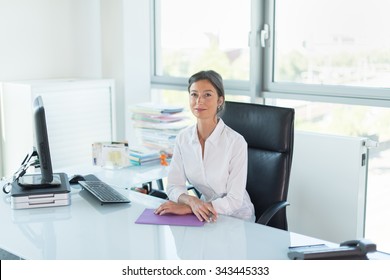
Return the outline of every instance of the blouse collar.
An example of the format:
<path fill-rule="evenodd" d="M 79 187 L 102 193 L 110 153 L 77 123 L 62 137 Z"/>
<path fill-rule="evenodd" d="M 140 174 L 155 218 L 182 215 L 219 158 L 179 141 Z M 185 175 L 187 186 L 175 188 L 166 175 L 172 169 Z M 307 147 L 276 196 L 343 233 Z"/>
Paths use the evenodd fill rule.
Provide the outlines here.
<path fill-rule="evenodd" d="M 216 145 L 221 134 L 225 126 L 225 125 L 222 119 L 220 118 L 219 117 L 217 125 L 211 134 L 207 139 L 206 141 Z M 192 143 L 199 143 L 199 141 L 197 131 L 197 125 L 194 125 L 193 127 L 191 140 L 192 138 Z"/>

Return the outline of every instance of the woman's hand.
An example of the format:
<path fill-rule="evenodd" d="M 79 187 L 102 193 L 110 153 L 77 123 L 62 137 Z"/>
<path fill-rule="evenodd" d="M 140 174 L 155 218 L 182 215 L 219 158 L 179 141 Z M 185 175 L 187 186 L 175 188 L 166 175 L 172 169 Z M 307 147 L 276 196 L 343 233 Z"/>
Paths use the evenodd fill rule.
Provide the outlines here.
<path fill-rule="evenodd" d="M 184 204 L 189 205 L 192 211 L 197 217 L 200 221 L 213 222 L 217 220 L 218 215 L 217 213 L 210 202 L 205 202 L 202 200 L 194 196 L 191 196 L 186 194 L 182 194 L 179 198 L 179 202 Z"/>
<path fill-rule="evenodd" d="M 191 208 L 187 205 L 182 203 L 176 203 L 172 201 L 167 201 L 159 206 L 154 212 L 154 213 L 159 215 L 170 214 L 174 214 L 183 215 L 192 213 L 192 212 Z"/>

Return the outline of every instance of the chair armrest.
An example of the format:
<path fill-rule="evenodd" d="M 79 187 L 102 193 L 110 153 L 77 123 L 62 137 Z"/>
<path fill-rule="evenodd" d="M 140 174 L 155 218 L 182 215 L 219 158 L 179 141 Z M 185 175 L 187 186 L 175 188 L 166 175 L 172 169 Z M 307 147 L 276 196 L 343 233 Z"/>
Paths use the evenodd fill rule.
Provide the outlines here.
<path fill-rule="evenodd" d="M 268 208 L 267 208 L 261 216 L 256 222 L 257 223 L 265 225 L 269 224 L 268 223 L 271 219 L 278 211 L 287 206 L 291 204 L 290 203 L 286 201 L 281 201 L 274 204 L 273 204 Z"/>
<path fill-rule="evenodd" d="M 165 192 L 158 190 L 151 190 L 149 193 L 150 196 L 153 196 L 168 200 L 168 197 Z"/>
<path fill-rule="evenodd" d="M 156 182 L 159 190 L 162 191 L 164 190 L 163 181 L 162 179 L 157 179 Z"/>

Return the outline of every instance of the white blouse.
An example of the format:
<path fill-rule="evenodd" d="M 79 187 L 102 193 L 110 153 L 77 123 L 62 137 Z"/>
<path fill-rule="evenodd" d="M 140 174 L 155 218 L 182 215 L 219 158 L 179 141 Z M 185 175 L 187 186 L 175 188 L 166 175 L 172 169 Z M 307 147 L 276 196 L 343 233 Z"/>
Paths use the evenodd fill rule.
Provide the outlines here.
<path fill-rule="evenodd" d="M 177 202 L 180 195 L 187 192 L 187 181 L 202 193 L 202 200 L 210 202 L 218 213 L 232 216 L 251 221 L 255 221 L 254 211 L 254 207 L 246 190 L 247 166 L 247 144 L 244 138 L 225 124 L 220 118 L 217 126 L 205 142 L 204 157 L 202 160 L 202 149 L 198 137 L 196 124 L 187 128 L 180 132 L 176 139 L 173 155 L 169 168 L 168 175 L 167 193 L 170 200 Z"/>

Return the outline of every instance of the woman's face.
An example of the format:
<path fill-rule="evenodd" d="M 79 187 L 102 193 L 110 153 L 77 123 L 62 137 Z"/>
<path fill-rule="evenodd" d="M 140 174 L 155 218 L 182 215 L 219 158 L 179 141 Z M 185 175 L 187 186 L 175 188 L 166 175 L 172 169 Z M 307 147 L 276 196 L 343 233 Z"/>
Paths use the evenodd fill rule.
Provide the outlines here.
<path fill-rule="evenodd" d="M 195 117 L 199 119 L 212 119 L 216 117 L 217 111 L 218 106 L 222 105 L 223 101 L 223 97 L 219 97 L 217 91 L 211 83 L 207 80 L 200 80 L 195 82 L 190 86 L 189 95 L 189 101 L 191 110 Z"/>

